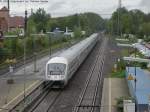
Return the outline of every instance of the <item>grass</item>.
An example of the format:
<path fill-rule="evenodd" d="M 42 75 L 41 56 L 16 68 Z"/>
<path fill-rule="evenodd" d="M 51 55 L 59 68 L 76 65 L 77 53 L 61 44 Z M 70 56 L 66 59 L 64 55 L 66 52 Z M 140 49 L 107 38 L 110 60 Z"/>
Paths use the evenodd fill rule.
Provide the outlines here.
<path fill-rule="evenodd" d="M 125 78 L 125 70 L 120 70 L 116 72 L 112 72 L 111 74 L 111 78 Z"/>
<path fill-rule="evenodd" d="M 129 48 L 124 48 L 124 50 L 123 48 L 121 52 L 122 56 L 132 56 L 130 55 L 135 56 L 135 52 L 134 48 L 131 48 L 127 49 Z M 137 50 L 136 51 L 136 57 L 143 58 L 145 58 L 145 56 Z"/>
<path fill-rule="evenodd" d="M 129 56 L 129 49 L 123 49 L 121 52 L 122 56 Z"/>

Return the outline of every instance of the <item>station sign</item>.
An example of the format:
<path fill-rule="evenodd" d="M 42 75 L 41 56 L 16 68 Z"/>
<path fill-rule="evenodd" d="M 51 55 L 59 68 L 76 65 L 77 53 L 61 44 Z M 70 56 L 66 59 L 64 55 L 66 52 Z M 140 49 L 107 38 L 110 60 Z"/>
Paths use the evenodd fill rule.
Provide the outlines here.
<path fill-rule="evenodd" d="M 134 80 L 136 79 L 132 76 L 134 75 L 129 74 L 127 78 L 129 80 Z"/>

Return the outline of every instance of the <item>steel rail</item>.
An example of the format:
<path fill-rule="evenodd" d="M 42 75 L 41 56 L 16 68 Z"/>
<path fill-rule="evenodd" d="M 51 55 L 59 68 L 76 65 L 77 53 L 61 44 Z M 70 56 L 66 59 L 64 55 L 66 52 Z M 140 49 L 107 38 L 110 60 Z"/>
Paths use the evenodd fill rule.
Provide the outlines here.
<path fill-rule="evenodd" d="M 47 97 L 52 91 L 52 89 L 50 89 L 47 93 L 46 91 L 46 95 L 45 93 L 42 98 L 41 97 L 38 101 L 37 100 L 35 105 L 31 105 L 30 107 L 32 108 L 28 109 L 27 109 L 23 112 L 34 112 L 39 106 Z M 54 98 L 46 110 L 48 110 L 45 112 L 48 112 L 52 107 L 59 97 L 61 95 L 62 91 L 57 92 L 59 93 L 55 93 L 56 96 Z"/>
<path fill-rule="evenodd" d="M 102 78 L 102 73 L 104 66 L 105 56 L 103 56 L 101 69 L 99 71 L 98 80 L 96 85 L 96 89 L 94 94 L 94 98 L 92 104 L 93 107 L 95 106 L 96 102 L 96 98 L 98 94 L 98 89 L 101 82 L 102 84 L 102 80 L 103 76 Z M 94 112 L 94 108 L 93 108 L 92 108 L 90 112 Z M 105 55 L 105 52 L 103 52 L 104 54 L 102 55 Z M 98 106 L 99 108 L 101 107 L 99 106 Z M 105 43 L 105 45 L 106 45 L 106 44 Z"/>
<path fill-rule="evenodd" d="M 56 96 L 52 102 L 48 107 L 47 111 L 45 112 L 49 112 L 50 110 L 53 106 L 61 94 L 62 92 L 61 90 Z"/>
<path fill-rule="evenodd" d="M 101 44 L 102 48 L 98 50 L 100 51 L 99 52 L 97 57 L 95 61 L 93 66 L 90 71 L 89 76 L 86 81 L 85 87 L 79 98 L 79 101 L 77 102 L 79 102 L 77 107 L 76 105 L 73 111 L 74 112 L 78 112 L 80 108 L 79 107 L 82 103 L 84 99 L 85 93 L 86 95 L 86 91 L 87 89 L 89 84 L 92 77 L 92 75 L 96 67 L 99 67 L 97 66 L 96 66 L 99 60 L 100 61 L 101 60 L 102 61 L 102 57 L 104 56 L 101 56 L 103 53 L 104 46 L 102 45 Z M 100 54 L 101 54 L 101 55 L 100 56 Z M 102 63 L 103 63 L 104 62 L 102 62 Z M 98 83 L 97 82 L 97 84 L 98 84 Z M 93 100 L 93 102 L 94 102 L 94 101 Z"/>
<path fill-rule="evenodd" d="M 22 98 L 22 100 L 16 105 L 11 109 L 10 108 L 9 112 L 14 112 L 18 111 L 21 112 L 19 111 L 24 112 L 32 105 L 33 105 L 33 103 L 43 96 L 44 91 L 45 91 L 50 88 L 53 84 L 52 82 L 48 82 L 45 86 L 43 81 L 38 87 L 37 87 L 29 94 L 24 98 Z"/>

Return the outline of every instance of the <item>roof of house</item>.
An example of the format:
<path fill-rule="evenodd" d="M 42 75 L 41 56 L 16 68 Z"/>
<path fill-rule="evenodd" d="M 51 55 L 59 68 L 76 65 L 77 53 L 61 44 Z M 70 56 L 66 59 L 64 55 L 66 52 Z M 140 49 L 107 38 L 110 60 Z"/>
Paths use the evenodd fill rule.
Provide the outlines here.
<path fill-rule="evenodd" d="M 7 7 L 6 8 L 5 6 L 1 8 L 0 11 L 9 11 Z"/>
<path fill-rule="evenodd" d="M 9 20 L 9 27 L 12 28 L 19 28 L 17 27 L 21 28 L 24 27 L 24 17 L 20 16 L 9 17 L 11 16 L 5 17 L 5 15 L 2 19 L 2 17 L 0 18 L 1 20 L 4 19 L 2 20 L 7 19 Z M 9 11 L 7 7 L 4 6 L 4 7 L 0 9 L 1 12 Z M 7 22 L 8 22 L 8 21 L 7 20 Z"/>
<path fill-rule="evenodd" d="M 12 28 L 20 27 L 24 27 L 24 18 L 20 16 L 16 16 L 14 17 L 10 17 L 9 27 Z"/>

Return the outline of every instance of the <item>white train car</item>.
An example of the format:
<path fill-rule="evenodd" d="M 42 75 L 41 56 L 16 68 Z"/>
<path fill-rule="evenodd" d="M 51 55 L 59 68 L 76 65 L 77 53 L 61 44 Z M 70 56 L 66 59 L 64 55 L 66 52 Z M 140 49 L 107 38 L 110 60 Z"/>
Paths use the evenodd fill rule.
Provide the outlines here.
<path fill-rule="evenodd" d="M 64 51 L 56 57 L 54 57 L 47 62 L 46 67 L 46 81 L 51 81 L 55 82 L 55 84 L 61 87 L 65 86 L 68 82 L 69 80 L 77 70 L 81 64 L 85 59 L 95 45 L 98 39 L 98 35 L 99 34 L 95 33 L 94 34 L 84 40 L 80 42 L 68 49 Z"/>

